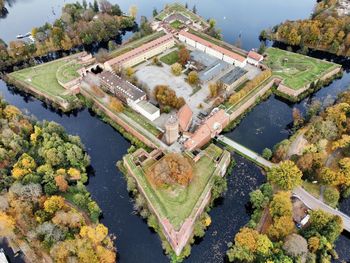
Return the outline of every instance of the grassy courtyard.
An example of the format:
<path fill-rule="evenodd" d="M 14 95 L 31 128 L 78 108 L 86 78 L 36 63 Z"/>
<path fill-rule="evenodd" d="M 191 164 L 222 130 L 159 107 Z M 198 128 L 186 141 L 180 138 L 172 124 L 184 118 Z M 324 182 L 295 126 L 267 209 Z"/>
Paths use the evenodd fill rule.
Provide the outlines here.
<path fill-rule="evenodd" d="M 215 162 L 205 154 L 198 162 L 194 164 L 194 172 L 192 180 L 187 187 L 178 185 L 174 185 L 166 187 L 156 187 L 150 183 L 145 175 L 145 170 L 151 166 L 149 165 L 142 168 L 135 166 L 129 154 L 126 158 L 129 165 L 133 168 L 134 172 L 146 193 L 149 199 L 162 217 L 167 218 L 177 231 L 181 226 L 186 218 L 190 216 L 192 212 L 196 210 L 196 207 L 200 205 L 202 200 L 211 187 L 213 179 L 216 173 L 214 173 L 215 169 Z M 208 155 L 213 154 L 220 157 L 223 152 L 220 148 L 214 145 L 208 146 Z"/>
<path fill-rule="evenodd" d="M 169 25 L 175 29 L 179 29 L 183 26 L 183 22 L 182 24 L 179 20 L 176 20 Z"/>
<path fill-rule="evenodd" d="M 77 63 L 73 60 L 59 67 L 56 74 L 57 80 L 60 81 L 65 84 L 79 77 L 79 75 L 76 71 L 82 68 L 82 65 Z"/>
<path fill-rule="evenodd" d="M 65 90 L 57 81 L 56 74 L 59 68 L 67 64 L 67 59 L 62 59 L 42 64 L 34 67 L 28 68 L 11 73 L 10 76 L 16 80 L 20 81 L 31 87 L 48 95 L 54 98 L 61 98 L 71 102 L 77 97 L 67 94 L 67 90 Z M 68 74 L 66 76 L 62 75 L 62 79 L 70 79 L 72 73 L 69 73 L 71 69 L 70 69 L 65 73 L 62 72 L 62 74 Z"/>
<path fill-rule="evenodd" d="M 284 80 L 284 84 L 289 87 L 296 90 L 303 88 L 306 85 L 317 80 L 321 77 L 326 73 L 339 66 L 333 63 L 317 59 L 303 55 L 275 48 L 267 48 L 266 53 L 267 57 L 265 61 L 266 65 L 272 69 L 274 75 L 280 77 Z"/>
<path fill-rule="evenodd" d="M 178 50 L 175 50 L 171 52 L 164 56 L 160 58 L 160 62 L 161 61 L 166 64 L 168 65 L 172 65 L 177 62 L 178 62 L 179 58 Z"/>
<path fill-rule="evenodd" d="M 204 24 L 207 24 L 207 22 L 203 19 L 195 14 L 190 10 L 188 9 L 183 5 L 179 3 L 174 3 L 172 4 L 168 4 L 165 9 L 160 12 L 155 18 L 158 20 L 162 21 L 164 18 L 170 14 L 175 13 L 181 13 L 188 17 L 192 20 L 194 21 L 198 21 L 198 20 Z"/>

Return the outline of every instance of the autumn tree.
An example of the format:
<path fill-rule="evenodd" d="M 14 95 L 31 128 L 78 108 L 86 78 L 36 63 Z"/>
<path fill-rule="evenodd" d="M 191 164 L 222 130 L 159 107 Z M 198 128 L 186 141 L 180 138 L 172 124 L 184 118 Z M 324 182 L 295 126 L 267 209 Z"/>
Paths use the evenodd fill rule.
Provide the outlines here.
<path fill-rule="evenodd" d="M 154 92 L 154 96 L 157 101 L 163 106 L 169 106 L 176 109 L 180 109 L 185 103 L 185 99 L 184 101 L 183 97 L 177 97 L 176 92 L 167 86 L 161 85 L 159 85 L 155 87 Z"/>
<path fill-rule="evenodd" d="M 198 84 L 199 80 L 199 77 L 197 72 L 195 71 L 191 71 L 188 75 L 188 81 L 191 85 L 195 85 Z"/>
<path fill-rule="evenodd" d="M 268 234 L 271 239 L 276 240 L 280 240 L 284 238 L 290 234 L 294 231 L 295 227 L 294 223 L 291 217 L 292 216 L 280 216 L 282 217 L 278 217 L 274 218 L 273 223 L 268 230 Z"/>
<path fill-rule="evenodd" d="M 64 205 L 64 198 L 60 196 L 50 196 L 44 203 L 44 210 L 47 212 L 52 214 L 61 209 Z"/>
<path fill-rule="evenodd" d="M 290 193 L 281 191 L 274 195 L 273 199 L 271 202 L 269 207 L 271 216 L 274 218 L 276 217 L 287 216 L 291 217 L 292 215 L 292 203 L 290 197 Z"/>
<path fill-rule="evenodd" d="M 174 63 L 171 67 L 172 73 L 176 76 L 180 76 L 182 72 L 182 68 L 181 64 L 177 63 Z"/>
<path fill-rule="evenodd" d="M 291 161 L 289 160 L 281 162 L 279 165 L 273 167 L 268 171 L 267 176 L 268 180 L 276 185 L 283 190 L 291 190 L 301 184 L 302 173 L 296 165 Z"/>
<path fill-rule="evenodd" d="M 132 5 L 131 7 L 130 5 L 129 11 L 129 15 L 134 18 L 136 18 L 138 10 L 138 9 L 136 5 Z"/>
<path fill-rule="evenodd" d="M 10 216 L 3 212 L 0 212 L 0 236 L 3 237 L 9 236 L 12 235 L 15 228 L 15 220 Z"/>
<path fill-rule="evenodd" d="M 115 97 L 110 97 L 109 107 L 113 110 L 117 112 L 122 112 L 124 109 L 123 103 L 118 99 Z"/>
<path fill-rule="evenodd" d="M 187 158 L 179 154 L 175 153 L 170 153 L 166 155 L 159 161 L 148 171 L 147 175 L 154 184 L 158 186 L 169 185 L 176 183 L 182 185 L 188 185 L 191 180 L 193 176 L 193 166 Z"/>
<path fill-rule="evenodd" d="M 185 66 L 190 59 L 190 54 L 186 47 L 182 47 L 182 49 L 181 47 L 178 53 L 179 61 L 179 63 L 184 66 Z"/>

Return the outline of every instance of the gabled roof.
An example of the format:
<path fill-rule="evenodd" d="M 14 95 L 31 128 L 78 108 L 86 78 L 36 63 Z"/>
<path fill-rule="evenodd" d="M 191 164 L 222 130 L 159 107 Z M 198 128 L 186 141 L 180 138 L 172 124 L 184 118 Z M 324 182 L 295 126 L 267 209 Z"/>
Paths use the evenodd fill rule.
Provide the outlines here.
<path fill-rule="evenodd" d="M 152 50 L 158 47 L 158 46 L 173 40 L 173 36 L 171 34 L 167 34 L 167 35 L 161 37 L 145 44 L 141 46 L 123 54 L 106 62 L 107 63 L 111 66 L 117 64 L 122 64 L 130 60 L 143 54 L 148 51 Z"/>
<path fill-rule="evenodd" d="M 255 60 L 260 62 L 261 61 L 262 61 L 264 57 L 256 52 L 252 51 L 251 50 L 248 54 L 248 57 Z"/>
<path fill-rule="evenodd" d="M 199 37 L 184 30 L 179 33 L 179 34 L 183 36 L 193 40 L 207 47 L 209 47 L 225 55 L 238 61 L 243 62 L 247 59 L 246 58 L 240 55 L 229 50 L 212 43 Z"/>
<path fill-rule="evenodd" d="M 192 111 L 188 105 L 189 104 L 185 104 L 185 105 L 181 107 L 177 114 L 179 122 L 180 129 L 183 131 L 187 131 L 188 130 L 193 116 L 193 112 Z"/>

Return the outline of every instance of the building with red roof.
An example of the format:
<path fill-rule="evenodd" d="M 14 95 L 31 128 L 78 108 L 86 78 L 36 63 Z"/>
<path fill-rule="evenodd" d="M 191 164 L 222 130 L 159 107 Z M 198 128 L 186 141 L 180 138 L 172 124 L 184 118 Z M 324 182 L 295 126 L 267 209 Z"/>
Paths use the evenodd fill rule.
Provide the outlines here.
<path fill-rule="evenodd" d="M 251 64 L 255 66 L 258 66 L 260 62 L 262 62 L 264 58 L 263 56 L 256 52 L 252 50 L 248 53 L 247 61 L 250 65 Z"/>
<path fill-rule="evenodd" d="M 229 115 L 222 109 L 214 109 L 211 115 L 205 120 L 188 140 L 184 144 L 185 148 L 190 151 L 197 149 L 201 147 L 207 143 L 213 138 L 221 133 L 224 127 L 226 127 L 229 123 Z"/>
<path fill-rule="evenodd" d="M 193 116 L 193 113 L 191 109 L 188 105 L 189 104 L 185 104 L 185 105 L 181 107 L 177 114 L 178 119 L 179 121 L 180 131 L 183 132 L 187 132 L 189 129 L 191 125 Z"/>
<path fill-rule="evenodd" d="M 104 63 L 104 68 L 111 71 L 114 69 L 123 67 L 125 68 L 132 67 L 149 59 L 163 52 L 168 49 L 173 47 L 175 45 L 175 41 L 171 34 L 166 35 L 145 44 L 108 61 Z"/>
<path fill-rule="evenodd" d="M 201 51 L 213 56 L 230 64 L 232 64 L 236 66 L 243 67 L 246 65 L 247 59 L 243 56 L 232 51 L 224 48 L 206 40 L 201 38 L 198 36 L 184 30 L 179 33 L 179 40 L 187 44 L 200 50 Z"/>

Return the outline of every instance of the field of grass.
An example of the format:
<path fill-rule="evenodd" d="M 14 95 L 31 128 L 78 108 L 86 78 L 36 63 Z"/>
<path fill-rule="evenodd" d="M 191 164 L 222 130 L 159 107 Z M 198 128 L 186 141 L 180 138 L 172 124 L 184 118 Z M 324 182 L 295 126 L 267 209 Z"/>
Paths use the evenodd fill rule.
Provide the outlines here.
<path fill-rule="evenodd" d="M 194 21 L 200 20 L 202 23 L 206 23 L 206 21 L 193 13 L 191 10 L 186 9 L 184 5 L 178 3 L 174 3 L 172 4 L 168 4 L 166 8 L 159 13 L 155 18 L 158 20 L 162 21 L 167 15 L 174 12 L 181 13 L 189 17 Z"/>
<path fill-rule="evenodd" d="M 194 209 L 198 204 L 200 199 L 204 197 L 205 194 L 210 188 L 214 174 L 215 166 L 211 158 L 204 155 L 194 166 L 194 174 L 191 183 L 186 187 L 178 185 L 175 185 L 167 187 L 156 187 L 150 183 L 145 175 L 144 170 L 134 165 L 131 159 L 128 160 L 129 165 L 134 168 L 134 171 L 147 195 L 150 200 L 162 217 L 166 217 L 175 228 L 179 229 L 186 218 L 190 216 Z M 214 154 L 220 156 L 223 151 L 215 145 L 210 146 L 210 153 L 207 155 Z"/>
<path fill-rule="evenodd" d="M 169 25 L 175 29 L 180 29 L 183 25 L 183 23 L 178 20 L 176 20 Z"/>
<path fill-rule="evenodd" d="M 67 63 L 58 68 L 56 75 L 57 79 L 63 83 L 67 83 L 79 77 L 79 75 L 77 72 L 78 69 L 82 68 L 82 65 L 77 63 L 74 62 L 76 61 L 71 61 Z"/>
<path fill-rule="evenodd" d="M 151 122 L 141 115 L 137 113 L 133 110 L 129 108 L 125 108 L 123 112 L 124 114 L 136 122 L 150 132 L 157 137 L 162 133 L 151 123 Z"/>
<path fill-rule="evenodd" d="M 284 84 L 289 87 L 296 90 L 302 88 L 306 85 L 317 80 L 325 74 L 333 69 L 339 65 L 329 62 L 313 58 L 303 55 L 275 48 L 268 48 L 266 51 L 267 57 L 265 62 L 267 66 L 271 68 L 273 72 L 273 75 L 280 77 L 284 79 Z"/>
<path fill-rule="evenodd" d="M 179 59 L 178 50 L 175 50 L 171 52 L 164 56 L 160 58 L 160 62 L 161 61 L 166 64 L 169 65 L 171 65 L 177 62 L 178 62 Z"/>
<path fill-rule="evenodd" d="M 317 198 L 320 198 L 320 185 L 318 184 L 314 184 L 310 182 L 303 181 L 302 185 L 304 189 L 312 195 Z"/>
<path fill-rule="evenodd" d="M 67 91 L 57 82 L 56 73 L 59 68 L 67 63 L 67 60 L 57 60 L 51 62 L 42 64 L 34 67 L 28 68 L 11 73 L 10 76 L 36 89 L 53 97 L 59 97 L 65 99 L 69 101 L 76 99 L 76 97 L 71 95 L 67 95 Z"/>

